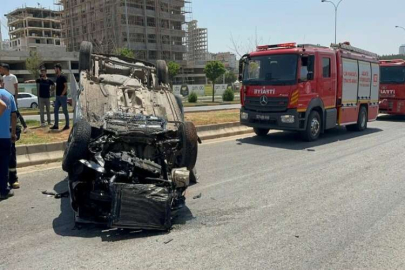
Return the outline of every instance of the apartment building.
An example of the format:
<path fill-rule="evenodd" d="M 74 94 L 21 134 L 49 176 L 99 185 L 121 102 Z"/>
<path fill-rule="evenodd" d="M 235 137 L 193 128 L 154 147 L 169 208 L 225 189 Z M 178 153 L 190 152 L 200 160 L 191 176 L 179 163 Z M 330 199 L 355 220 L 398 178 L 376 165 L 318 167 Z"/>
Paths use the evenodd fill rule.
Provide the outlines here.
<path fill-rule="evenodd" d="M 134 51 L 136 58 L 149 61 L 160 59 L 182 62 L 186 53 L 185 38 L 186 32 L 184 28 L 189 1 L 179 0 L 60 0 L 63 7 L 62 25 L 65 41 L 69 51 L 79 51 L 81 41 L 89 41 L 93 43 L 95 52 L 104 53 L 112 53 L 120 48 L 128 48 Z"/>

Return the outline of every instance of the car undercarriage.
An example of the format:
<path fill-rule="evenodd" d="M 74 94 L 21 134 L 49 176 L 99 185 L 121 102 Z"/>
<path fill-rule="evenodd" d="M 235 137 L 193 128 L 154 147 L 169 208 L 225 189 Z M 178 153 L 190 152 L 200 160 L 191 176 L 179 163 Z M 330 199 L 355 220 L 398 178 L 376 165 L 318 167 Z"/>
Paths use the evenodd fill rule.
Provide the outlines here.
<path fill-rule="evenodd" d="M 181 101 L 171 92 L 167 76 L 167 67 L 164 61 L 158 61 L 156 66 L 143 62 L 112 56 L 91 54 L 91 44 L 85 43 L 81 47 L 80 58 L 81 74 L 79 91 L 75 108 L 77 117 L 69 138 L 63 161 L 63 169 L 68 172 L 71 203 L 77 223 L 98 223 L 112 227 L 138 229 L 167 230 L 171 229 L 172 211 L 185 205 L 185 191 L 191 182 L 196 182 L 195 167 L 199 140 L 194 124 L 185 121 Z"/>

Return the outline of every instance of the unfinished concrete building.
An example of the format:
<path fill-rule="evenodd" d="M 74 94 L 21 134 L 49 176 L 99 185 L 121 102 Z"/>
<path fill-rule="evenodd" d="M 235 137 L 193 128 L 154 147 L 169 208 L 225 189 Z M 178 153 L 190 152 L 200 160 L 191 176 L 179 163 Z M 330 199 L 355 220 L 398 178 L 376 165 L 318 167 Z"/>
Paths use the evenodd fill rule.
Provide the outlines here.
<path fill-rule="evenodd" d="M 30 50 L 30 48 L 37 48 L 46 50 L 49 49 L 56 49 L 60 48 L 64 49 L 65 46 L 62 39 L 61 20 L 61 13 L 62 12 L 43 8 L 23 7 L 25 8 L 19 8 L 5 15 L 8 21 L 9 34 L 10 38 L 10 49 L 22 51 Z"/>
<path fill-rule="evenodd" d="M 210 55 L 208 52 L 208 28 L 198 28 L 198 20 L 193 20 L 186 24 L 187 26 L 186 43 L 187 47 L 186 64 L 182 66 L 181 70 L 179 75 L 175 77 L 174 84 L 207 84 L 207 80 L 205 75 L 204 70 L 206 64 L 210 59 Z"/>
<path fill-rule="evenodd" d="M 51 79 L 55 79 L 53 66 L 57 63 L 61 63 L 63 70 L 66 74 L 72 72 L 77 78 L 78 74 L 78 53 L 67 52 L 62 38 L 61 19 L 61 11 L 47 9 L 39 7 L 23 7 L 15 10 L 5 15 L 8 20 L 9 35 L 10 39 L 7 46 L 3 43 L 0 47 L 0 61 L 10 64 L 11 72 L 17 76 L 19 82 L 21 83 L 37 79 L 31 73 L 26 66 L 26 61 L 31 55 L 33 51 L 37 52 L 42 62 L 41 64 L 48 69 L 48 75 Z"/>
<path fill-rule="evenodd" d="M 79 51 L 81 41 L 89 41 L 93 43 L 95 52 L 104 53 L 112 53 L 120 48 L 127 48 L 134 51 L 136 58 L 151 61 L 161 59 L 182 62 L 187 49 L 184 42 L 186 33 L 184 26 L 186 15 L 191 10 L 189 1 L 179 0 L 60 0 L 64 8 L 63 15 L 63 25 L 65 41 L 69 51 Z"/>

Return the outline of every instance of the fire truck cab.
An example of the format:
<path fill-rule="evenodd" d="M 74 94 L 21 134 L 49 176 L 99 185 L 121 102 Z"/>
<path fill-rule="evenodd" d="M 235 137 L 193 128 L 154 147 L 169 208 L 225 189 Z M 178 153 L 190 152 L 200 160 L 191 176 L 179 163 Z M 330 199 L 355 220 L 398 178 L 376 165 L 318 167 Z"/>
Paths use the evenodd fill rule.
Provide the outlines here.
<path fill-rule="evenodd" d="M 393 115 L 405 115 L 405 60 L 399 59 L 395 59 L 393 60 L 384 60 L 380 61 L 380 70 L 381 74 L 380 85 L 380 112 Z"/>
<path fill-rule="evenodd" d="M 308 141 L 315 141 L 324 130 L 336 127 L 337 125 L 346 126 L 348 130 L 366 130 L 368 121 L 376 120 L 378 113 L 379 67 L 377 55 L 354 47 L 348 43 L 334 44 L 329 47 L 306 44 L 297 46 L 294 42 L 283 44 L 258 46 L 257 51 L 243 56 L 240 61 L 239 72 L 239 78 L 242 82 L 241 93 L 241 111 L 240 118 L 241 124 L 252 127 L 258 136 L 266 136 L 270 129 L 300 131 L 304 139 Z"/>

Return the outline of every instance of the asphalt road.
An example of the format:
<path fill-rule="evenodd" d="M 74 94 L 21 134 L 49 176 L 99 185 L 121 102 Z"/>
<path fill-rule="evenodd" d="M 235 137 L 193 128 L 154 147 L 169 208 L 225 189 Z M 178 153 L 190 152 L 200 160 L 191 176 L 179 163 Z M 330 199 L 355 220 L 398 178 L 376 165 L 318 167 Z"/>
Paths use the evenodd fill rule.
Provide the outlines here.
<path fill-rule="evenodd" d="M 238 109 L 241 107 L 240 104 L 232 104 L 230 105 L 225 105 L 207 106 L 187 107 L 184 108 L 186 113 L 187 112 L 195 112 L 212 111 L 221 110 L 234 109 Z M 40 116 L 38 115 L 32 115 L 30 116 L 24 116 L 25 121 L 26 120 L 31 120 L 40 121 Z M 64 115 L 63 114 L 59 114 L 59 119 L 64 119 Z M 70 119 L 73 118 L 73 112 L 69 114 Z M 51 116 L 52 122 L 54 120 L 54 116 L 51 112 Z M 46 115 L 45 117 L 45 122 L 46 120 Z"/>
<path fill-rule="evenodd" d="M 264 139 L 250 136 L 206 142 L 200 147 L 198 163 L 199 183 L 188 190 L 187 207 L 177 219 L 173 229 L 170 233 L 136 232 L 121 230 L 112 230 L 91 226 L 75 231 L 68 199 L 55 199 L 41 194 L 41 190 L 55 190 L 59 192 L 66 190 L 66 174 L 59 169 L 52 169 L 20 175 L 21 189 L 16 191 L 16 196 L 0 203 L 0 218 L 1 222 L 0 269 L 7 269 L 340 269 L 405 269 L 405 125 L 405 121 L 400 118 L 385 117 L 379 121 L 370 124 L 368 131 L 361 133 L 352 133 L 342 129 L 329 130 L 319 141 L 312 143 L 301 142 L 295 133 L 281 132 L 272 133 Z M 193 196 L 202 193 L 201 198 L 193 200 Z"/>

